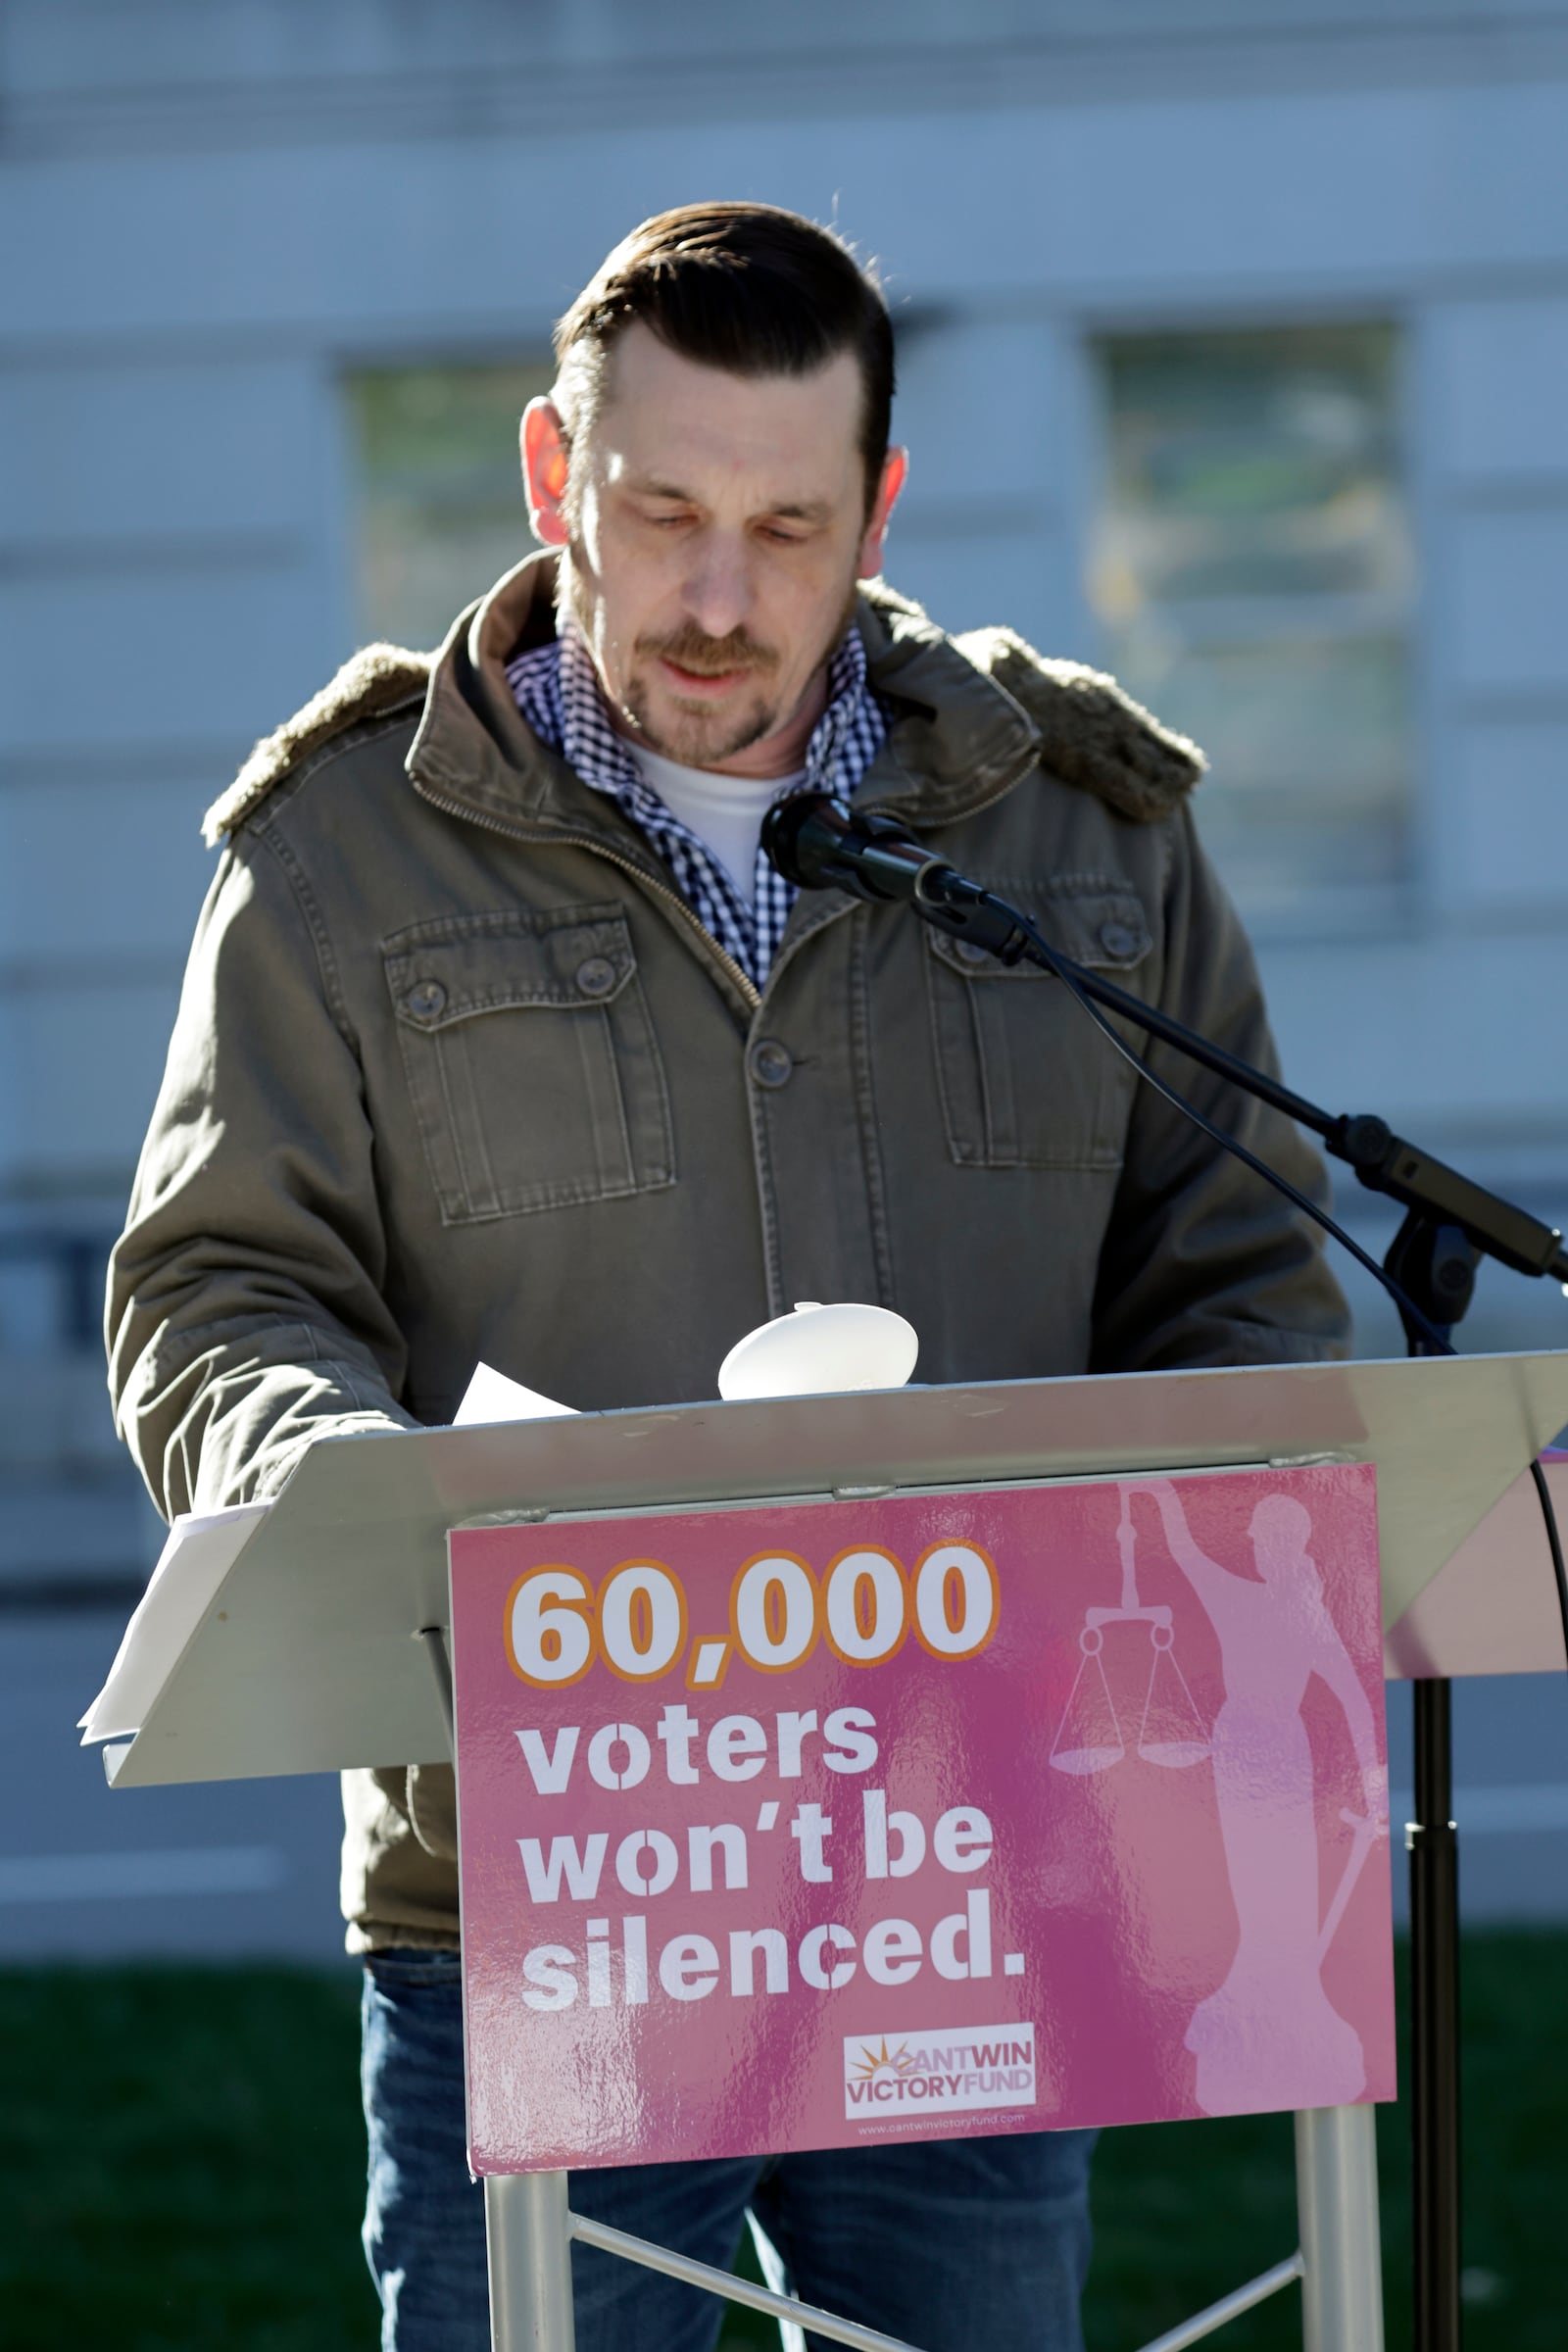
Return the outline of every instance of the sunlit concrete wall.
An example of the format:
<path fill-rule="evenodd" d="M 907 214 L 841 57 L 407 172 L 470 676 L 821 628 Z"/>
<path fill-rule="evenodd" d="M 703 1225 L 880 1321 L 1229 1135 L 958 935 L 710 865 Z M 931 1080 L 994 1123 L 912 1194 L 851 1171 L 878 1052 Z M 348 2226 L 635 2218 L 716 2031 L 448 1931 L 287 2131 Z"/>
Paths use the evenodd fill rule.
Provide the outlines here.
<path fill-rule="evenodd" d="M 1557 1219 L 1568 1216 L 1568 1103 L 1558 1062 L 1568 965 L 1562 836 L 1568 775 L 1568 8 L 1226 3 L 949 8 L 643 9 L 607 0 L 524 11 L 459 0 L 431 12 L 344 0 L 172 7 L 148 0 L 15 0 L 0 33 L 0 194 L 9 256 L 0 350 L 0 1575 L 123 1566 L 142 1541 L 109 1433 L 90 1323 L 91 1250 L 113 1230 L 156 1084 L 190 925 L 210 867 L 197 820 L 251 742 L 311 693 L 354 644 L 352 482 L 339 382 L 348 366 L 532 350 L 610 243 L 645 212 L 707 193 L 752 193 L 835 220 L 883 266 L 905 328 L 900 430 L 915 457 L 889 572 L 953 627 L 1005 618 L 1049 650 L 1095 657 L 1082 564 L 1099 456 L 1087 345 L 1104 327 L 1379 316 L 1403 326 L 1411 493 L 1424 583 L 1419 644 L 1420 873 L 1408 919 L 1370 938 L 1261 943 L 1291 1076 L 1336 1104 L 1375 1107 Z M 1564 1336 L 1557 1295 L 1490 1278 L 1474 1337 L 1498 1345 Z M 1374 1305 L 1365 1344 L 1394 1344 Z"/>

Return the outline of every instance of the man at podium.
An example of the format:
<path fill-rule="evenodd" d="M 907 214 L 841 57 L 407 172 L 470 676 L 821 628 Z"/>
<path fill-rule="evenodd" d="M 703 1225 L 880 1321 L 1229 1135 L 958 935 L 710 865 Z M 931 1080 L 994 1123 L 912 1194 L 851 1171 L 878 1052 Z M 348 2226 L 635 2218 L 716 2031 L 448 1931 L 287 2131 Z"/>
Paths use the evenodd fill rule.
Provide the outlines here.
<path fill-rule="evenodd" d="M 914 1323 L 931 1383 L 1319 1357 L 1344 1351 L 1347 1313 L 1305 1221 L 1135 1077 L 1059 985 L 830 891 L 796 895 L 758 848 L 768 805 L 804 787 L 891 812 L 1026 908 L 1052 941 L 1254 1063 L 1274 1058 L 1250 952 L 1192 828 L 1201 756 L 1090 669 L 1043 658 L 1004 626 L 951 638 L 879 576 L 907 456 L 890 441 L 894 342 L 882 293 L 835 234 L 768 206 L 714 202 L 651 219 L 615 248 L 558 327 L 558 383 L 521 420 L 528 507 L 540 547 L 459 618 L 434 656 L 372 645 L 255 751 L 208 819 L 222 854 L 199 923 L 163 1084 L 111 1275 L 108 1327 L 119 1424 L 167 1514 L 272 1494 L 318 1436 L 449 1422 L 477 1359 L 582 1409 L 706 1397 L 733 1341 L 798 1299 L 881 1301 Z M 583 2173 L 571 2184 L 580 2211 L 719 2264 L 752 2209 L 807 2298 L 940 2352 L 1073 2346 L 1088 2245 L 1089 2134 L 1055 2133 Z M 482 2199 L 465 2170 L 453 1780 L 447 1769 L 389 1767 L 346 1776 L 343 1890 L 351 1948 L 366 1955 L 367 2249 L 397 2352 L 466 2352 L 488 2343 Z M 577 2342 L 588 2352 L 680 2352 L 712 2342 L 719 2306 L 695 2291 L 577 2247 Z M 1208 1115 L 1315 1194 L 1323 1172 L 1282 1118 L 1174 1059 L 1170 1073 Z"/>

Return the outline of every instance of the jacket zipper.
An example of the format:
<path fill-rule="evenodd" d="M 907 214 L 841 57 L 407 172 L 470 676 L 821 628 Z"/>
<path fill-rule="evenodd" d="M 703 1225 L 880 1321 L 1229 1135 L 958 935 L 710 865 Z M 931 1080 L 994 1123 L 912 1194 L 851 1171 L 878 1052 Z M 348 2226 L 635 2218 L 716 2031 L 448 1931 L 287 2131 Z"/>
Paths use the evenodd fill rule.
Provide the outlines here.
<path fill-rule="evenodd" d="M 473 823 L 505 837 L 532 845 L 577 847 L 597 855 L 633 877 L 649 891 L 674 906 L 686 924 L 723 968 L 754 1011 L 760 1004 L 760 993 L 754 982 L 706 928 L 681 895 L 639 865 L 590 837 L 534 835 L 435 793 L 421 782 L 415 787 L 429 804 L 460 819 Z"/>

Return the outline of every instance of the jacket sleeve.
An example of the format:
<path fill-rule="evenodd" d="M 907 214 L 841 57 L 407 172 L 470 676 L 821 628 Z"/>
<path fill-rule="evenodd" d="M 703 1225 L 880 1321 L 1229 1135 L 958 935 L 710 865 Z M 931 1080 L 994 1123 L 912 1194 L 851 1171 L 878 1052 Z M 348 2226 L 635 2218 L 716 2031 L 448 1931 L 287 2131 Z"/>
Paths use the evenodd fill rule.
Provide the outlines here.
<path fill-rule="evenodd" d="M 1349 1317 L 1342 1292 L 1324 1260 L 1322 1231 L 1262 1178 L 1226 1152 L 1147 1084 L 1138 1085 L 1123 1167 L 1097 1283 L 1093 1369 L 1106 1371 L 1328 1359 L 1349 1352 Z M 1279 1065 L 1247 935 L 1184 810 L 1172 823 L 1172 855 L 1164 908 L 1166 955 L 1159 1006 L 1194 1030 L 1273 1075 Z M 1131 1041 L 1164 1081 L 1311 1199 L 1327 1207 L 1330 1192 L 1322 1160 L 1293 1122 L 1163 1044 L 1133 1034 Z"/>
<path fill-rule="evenodd" d="M 165 1515 L 274 1494 L 306 1447 L 319 1436 L 416 1426 L 396 1400 L 405 1370 L 404 1342 L 381 1295 L 387 1252 L 372 1171 L 372 1142 L 355 1039 L 337 998 L 330 948 L 267 831 L 243 833 L 222 858 L 197 927 L 163 1082 L 138 1168 L 125 1231 L 112 1255 L 106 1317 L 111 1388 L 118 1423 Z"/>

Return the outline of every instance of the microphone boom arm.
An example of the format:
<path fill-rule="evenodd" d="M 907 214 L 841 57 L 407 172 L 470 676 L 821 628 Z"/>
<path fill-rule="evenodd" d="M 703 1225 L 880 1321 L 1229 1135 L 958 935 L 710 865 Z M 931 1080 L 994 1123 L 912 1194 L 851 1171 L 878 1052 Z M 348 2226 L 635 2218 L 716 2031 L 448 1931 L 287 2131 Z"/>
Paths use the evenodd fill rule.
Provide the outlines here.
<path fill-rule="evenodd" d="M 983 948 L 1007 966 L 1026 959 L 1140 1029 L 1271 1106 L 1320 1138 L 1327 1152 L 1349 1166 L 1363 1187 L 1386 1195 L 1428 1223 L 1457 1227 L 1475 1250 L 1529 1277 L 1549 1276 L 1568 1287 L 1568 1253 L 1561 1234 L 1397 1135 L 1377 1114 L 1333 1114 L 1130 992 L 1047 945 L 1026 917 L 914 840 L 897 820 L 869 810 L 858 814 L 825 793 L 800 793 L 774 805 L 763 823 L 763 843 L 777 869 L 802 888 L 835 887 L 871 904 L 905 903 L 931 927 Z"/>

